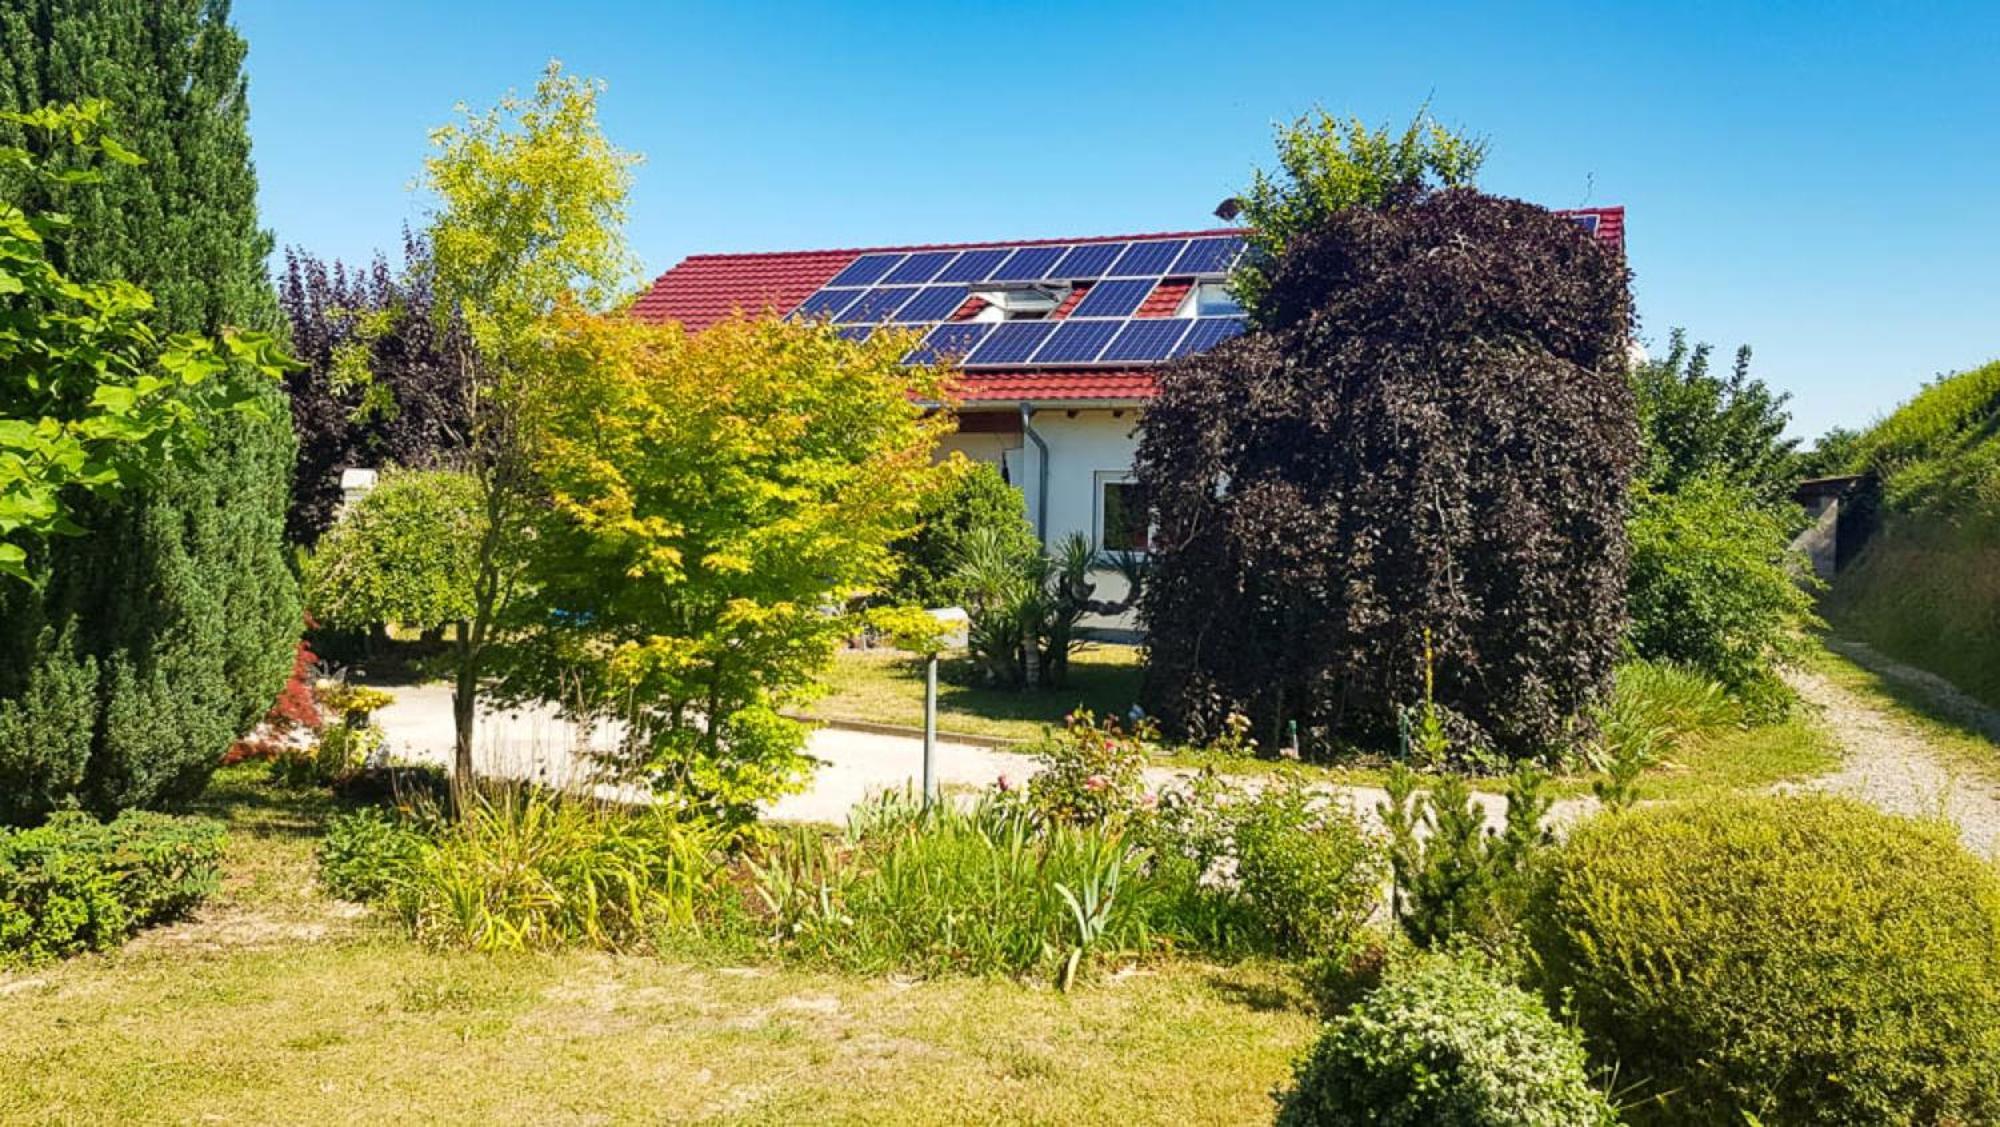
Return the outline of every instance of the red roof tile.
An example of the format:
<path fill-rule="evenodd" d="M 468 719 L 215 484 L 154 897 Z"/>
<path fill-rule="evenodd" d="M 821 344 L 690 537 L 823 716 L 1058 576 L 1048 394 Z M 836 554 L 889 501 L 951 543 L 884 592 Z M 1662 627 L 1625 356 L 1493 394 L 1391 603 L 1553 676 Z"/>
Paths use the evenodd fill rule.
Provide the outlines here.
<path fill-rule="evenodd" d="M 1154 371 L 1144 369 L 1073 369 L 1067 370 L 973 370 L 960 373 L 959 393 L 967 405 L 996 402 L 1110 400 L 1135 400 L 1151 398 L 1156 390 Z"/>
<path fill-rule="evenodd" d="M 1156 318 L 1173 317 L 1192 285 L 1191 279 L 1181 278 L 1169 278 L 1163 280 L 1148 296 L 1133 316 L 1141 318 Z"/>
<path fill-rule="evenodd" d="M 1049 320 L 1060 320 L 1066 318 L 1088 292 L 1094 283 L 1085 281 L 1080 281 L 1075 284 L 1058 307 L 1049 314 Z"/>

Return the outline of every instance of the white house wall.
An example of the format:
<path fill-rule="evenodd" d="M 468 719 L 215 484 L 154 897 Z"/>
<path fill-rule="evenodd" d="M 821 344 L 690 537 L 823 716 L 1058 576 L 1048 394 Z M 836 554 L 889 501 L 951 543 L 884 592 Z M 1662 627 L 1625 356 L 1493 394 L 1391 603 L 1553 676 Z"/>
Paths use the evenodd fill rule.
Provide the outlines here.
<path fill-rule="evenodd" d="M 1053 546 L 1073 532 L 1080 532 L 1098 547 L 1098 485 L 1101 480 L 1128 477 L 1137 445 L 1138 409 L 1069 409 L 1045 406 L 1034 411 L 1030 425 L 1048 447 L 1047 520 L 1040 520 L 1041 492 L 1037 484 L 1044 467 L 1040 449 L 1033 440 L 1017 434 L 972 433 L 952 434 L 941 443 L 940 454 L 959 452 L 974 460 L 1002 466 L 1008 480 L 1025 495 L 1030 523 L 1043 531 L 1047 543 Z M 1109 600 L 1125 597 L 1125 583 L 1116 572 L 1103 572 L 1097 577 L 1098 597 Z M 1132 629 L 1137 627 L 1130 614 L 1114 617 L 1088 616 L 1083 624 L 1097 628 Z"/>

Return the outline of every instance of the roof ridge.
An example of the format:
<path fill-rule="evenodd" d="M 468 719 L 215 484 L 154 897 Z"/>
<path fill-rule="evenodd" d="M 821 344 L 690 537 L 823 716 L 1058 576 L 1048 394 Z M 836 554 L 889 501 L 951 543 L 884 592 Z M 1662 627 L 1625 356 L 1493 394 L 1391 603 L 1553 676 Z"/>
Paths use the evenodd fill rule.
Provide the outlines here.
<path fill-rule="evenodd" d="M 1213 237 L 1244 234 L 1246 229 L 1241 226 L 1195 230 L 1144 232 L 1125 234 L 992 240 L 973 242 L 929 243 L 839 248 L 824 248 L 745 252 L 721 252 L 689 254 L 682 261 L 845 254 L 910 253 L 923 251 L 1009 248 L 1033 246 L 1074 245 L 1176 238 Z"/>

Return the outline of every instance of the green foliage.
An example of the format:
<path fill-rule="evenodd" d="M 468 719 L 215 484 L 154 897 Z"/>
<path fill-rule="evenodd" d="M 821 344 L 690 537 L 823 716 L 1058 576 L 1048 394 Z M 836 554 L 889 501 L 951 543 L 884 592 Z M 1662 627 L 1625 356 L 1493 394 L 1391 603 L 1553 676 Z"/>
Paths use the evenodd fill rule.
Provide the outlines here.
<path fill-rule="evenodd" d="M 558 394 L 564 360 L 551 345 L 550 316 L 606 313 L 636 273 L 622 230 L 634 156 L 619 150 L 604 136 L 596 116 L 600 84 L 565 76 L 552 61 L 529 98 L 508 93 L 490 111 L 463 110 L 463 120 L 435 130 L 423 180 L 439 203 L 425 237 L 431 253 L 432 311 L 441 334 L 464 330 L 472 346 L 457 349 L 460 370 L 447 380 L 469 403 L 462 463 L 478 483 L 480 519 L 468 577 L 472 611 L 454 641 L 455 776 L 470 782 L 475 706 L 525 565 L 530 512 L 546 509 L 546 488 L 531 466 L 532 431 L 523 416 Z"/>
<path fill-rule="evenodd" d="M 1817 621 L 1788 540 L 1792 526 L 1784 512 L 1762 503 L 1745 488 L 1712 478 L 1696 478 L 1672 494 L 1639 487 L 1629 528 L 1632 558 L 1630 574 L 1631 646 L 1641 658 L 1680 663 L 1711 675 L 1761 709 L 1781 709 L 1787 697 L 1775 678 L 1774 665 L 1799 653 L 1801 630 Z"/>
<path fill-rule="evenodd" d="M 1611 694 L 1591 711 L 1597 738 L 1585 760 L 1606 775 L 1592 786 L 1595 794 L 1606 807 L 1622 810 L 1638 800 L 1638 779 L 1644 770 L 1659 765 L 1677 748 L 1696 740 L 1743 727 L 1748 719 L 1745 705 L 1719 682 L 1703 672 L 1676 663 L 1638 659 L 1619 665 Z"/>
<path fill-rule="evenodd" d="M 1426 638 L 1436 651 L 1435 713 L 1461 757 L 1536 758 L 1576 737 L 1578 716 L 1608 687 L 1624 628 L 1626 486 L 1639 450 L 1626 374 L 1630 308 L 1625 264 L 1563 218 L 1526 204 L 1453 188 L 1336 212 L 1284 246 L 1258 329 L 1161 371 L 1159 396 L 1146 408 L 1134 471 L 1157 522 L 1141 610 L 1148 632 L 1144 704 L 1174 739 L 1212 734 L 1232 711 L 1247 716 L 1264 747 L 1285 747 L 1295 724 L 1303 754 L 1334 757 L 1357 745 L 1385 748 L 1424 689 Z"/>
<path fill-rule="evenodd" d="M 1350 208 L 1379 206 L 1424 189 L 1471 187 L 1487 154 L 1487 141 L 1449 130 L 1431 117 L 1427 104 L 1400 133 L 1387 126 L 1371 127 L 1357 117 L 1343 121 L 1322 109 L 1276 127 L 1277 170 L 1256 169 L 1251 186 L 1237 199 L 1253 251 L 1232 282 L 1246 310 L 1258 311 L 1271 285 L 1269 264 L 1279 261 L 1298 236 L 1318 229 L 1330 216 Z"/>
<path fill-rule="evenodd" d="M 1037 545 L 1021 491 L 1006 482 L 995 465 L 968 461 L 955 453 L 940 484 L 924 496 L 917 515 L 917 532 L 897 542 L 892 549 L 902 569 L 887 594 L 896 601 L 927 607 L 959 606 L 966 597 L 958 569 L 969 539 L 978 529 L 991 529 L 997 551 L 1013 559 L 1034 555 Z"/>
<path fill-rule="evenodd" d="M 1333 1018 L 1309 1055 L 1297 1065 L 1294 1086 L 1280 1097 L 1279 1127 L 1332 1127 L 1349 1124 L 1381 1124 L 1417 1127 L 1581 1127 L 1618 1121 L 1604 1094 L 1592 1086 L 1578 1033 L 1556 1022 L 1538 1000 L 1472 961 L 1430 954 L 1392 966 L 1383 982 L 1350 1010 Z"/>
<path fill-rule="evenodd" d="M 25 149 L 0 148 L 0 352 L 0 574 L 33 581 L 28 550 L 50 534 L 81 535 L 75 500 L 85 496 L 105 497 L 154 479 L 168 462 L 198 455 L 206 439 L 205 421 L 223 410 L 255 408 L 254 373 L 274 380 L 285 363 L 268 334 L 230 334 L 217 342 L 187 333 L 162 342 L 145 321 L 153 306 L 149 294 L 125 281 L 77 282 L 59 270 L 59 243 L 70 222 L 62 215 L 26 212 L 13 201 L 51 183 L 96 183 L 100 175 L 92 168 L 54 168 Z M 23 113 L 0 113 L 0 120 L 28 126 L 42 146 L 53 136 L 98 146 L 114 160 L 139 161 L 98 128 L 106 107 L 94 102 Z"/>
<path fill-rule="evenodd" d="M 1109 557 L 1097 551 L 1082 532 L 1071 532 L 1047 552 L 1003 526 L 975 529 L 963 539 L 954 580 L 968 615 L 968 652 L 987 683 L 1010 687 L 1062 688 L 1067 682 L 1070 656 L 1082 642 L 1077 630 L 1086 613 L 1117 614 L 1128 608 L 1143 592 L 1145 567 L 1135 555 L 1123 554 Z M 1109 565 L 1120 571 L 1128 587 L 1128 597 L 1117 603 L 1097 600 L 1095 575 Z"/>
<path fill-rule="evenodd" d="M 1653 1122 L 1738 1124 L 1742 1111 L 1779 1123 L 1985 1123 L 2000 1115 L 2000 874 L 1964 851 L 1952 826 L 1888 816 L 1853 801 L 1813 796 L 1753 796 L 1632 810 L 1595 818 L 1576 828 L 1555 856 L 1530 914 L 1530 930 L 1547 994 L 1574 1015 L 1597 1052 L 1653 1101 L 1642 1109 Z"/>
<path fill-rule="evenodd" d="M 98 811 L 184 802 L 201 789 L 225 749 L 263 714 L 284 681 L 298 636 L 300 610 L 281 535 L 292 447 L 284 399 L 274 381 L 252 378 L 257 410 L 205 412 L 201 456 L 172 459 L 147 481 L 108 499 L 74 495 L 71 519 L 91 534 L 49 539 L 30 563 L 42 585 L 0 584 L 0 780 L 0 821 L 28 819 L 72 799 Z M 83 287 L 126 281 L 154 298 L 143 322 L 171 348 L 179 333 L 219 340 L 276 326 L 266 263 L 271 241 L 257 226 L 242 69 L 244 42 L 228 25 L 227 5 L 210 0 L 100 0 L 87 4 L 10 6 L 0 10 L 0 111 L 31 113 L 47 106 L 107 99 L 106 126 L 145 163 L 108 162 L 95 184 L 72 179 L 8 187 L 7 198 L 28 215 L 65 214 L 59 258 L 65 278 Z M 63 136 L 45 150 L 53 166 L 74 166 L 105 148 Z M 0 147 L 31 140 L 21 125 L 0 121 Z"/>
<path fill-rule="evenodd" d="M 830 611 L 880 588 L 894 570 L 888 546 L 913 528 L 917 499 L 938 472 L 930 456 L 949 419 L 926 415 L 911 399 L 941 396 L 943 371 L 902 367 L 910 342 L 890 332 L 852 343 L 826 325 L 736 319 L 688 335 L 677 326 L 577 314 L 551 320 L 544 346 L 555 378 L 521 415 L 533 471 L 551 499 L 533 526 L 532 554 L 515 618 L 521 636 L 508 690 L 559 701 L 574 712 L 625 724 L 617 766 L 649 781 L 662 796 L 740 823 L 754 816 L 754 803 L 798 785 L 804 729 L 780 710 L 805 696 L 853 621 Z"/>
<path fill-rule="evenodd" d="M 1835 426 L 1818 438 L 1812 448 L 1799 454 L 1797 468 L 1800 479 L 1809 479 L 1850 474 L 1860 459 L 1862 432 L 1847 427 Z"/>
<path fill-rule="evenodd" d="M 1837 576 L 1824 608 L 1828 618 L 1841 632 L 1865 641 L 1893 657 L 1936 673 L 1990 704 L 2000 705 L 2000 616 L 2000 361 L 1935 382 L 1859 438 L 1849 468 L 1881 474 L 1883 515 L 1879 529 L 1860 555 Z"/>
<path fill-rule="evenodd" d="M 409 819 L 378 807 L 366 806 L 331 818 L 317 852 L 320 880 L 333 895 L 350 901 L 367 902 L 386 900 L 398 892 L 414 873 L 430 841 Z"/>
<path fill-rule="evenodd" d="M 1294 778 L 1285 777 L 1273 780 L 1240 803 L 1230 816 L 1236 878 L 1240 893 L 1281 950 L 1307 956 L 1323 956 L 1347 950 L 1375 910 L 1384 873 L 1384 860 L 1380 846 L 1354 816 Z"/>
<path fill-rule="evenodd" d="M 1196 941 L 1185 910 L 1196 902 L 1196 872 L 1183 862 L 1159 862 L 1120 828 L 1045 823 L 1016 800 L 987 796 L 965 810 L 946 802 L 925 809 L 911 796 L 890 794 L 859 810 L 846 838 L 837 840 L 805 827 L 781 836 L 752 863 L 755 891 L 776 940 L 797 957 L 872 974 L 895 970 L 923 973 L 1045 974 L 1065 985 L 1102 958 L 1151 952 L 1179 939 Z"/>
<path fill-rule="evenodd" d="M 1698 480 L 1716 481 L 1741 489 L 1768 505 L 1787 503 L 1800 474 L 1796 440 L 1783 437 L 1790 418 L 1784 407 L 1789 397 L 1750 375 L 1750 348 L 1740 347 L 1727 378 L 1710 373 L 1710 344 L 1689 345 L 1683 329 L 1674 329 L 1666 356 L 1635 365 L 1631 374 L 1645 450 L 1642 479 L 1654 492 L 1677 493 Z"/>
<path fill-rule="evenodd" d="M 1071 825 L 1102 825 L 1123 823 L 1138 813 L 1146 797 L 1144 771 L 1156 733 L 1145 720 L 1135 724 L 1129 733 L 1114 716 L 1099 721 L 1090 710 L 1080 709 L 1066 716 L 1063 729 L 1048 731 L 1037 752 L 1038 768 L 1028 781 L 1028 804 L 1047 822 Z"/>
<path fill-rule="evenodd" d="M 79 812 L 62 812 L 34 829 L 0 829 L 0 968 L 118 946 L 139 929 L 179 918 L 216 888 L 224 829 L 215 822 L 128 811 L 107 825 Z"/>
<path fill-rule="evenodd" d="M 370 492 L 345 510 L 309 557 L 303 572 L 308 611 L 323 624 L 343 629 L 363 630 L 386 623 L 430 630 L 468 621 L 476 610 L 472 587 L 483 516 L 479 484 L 473 476 L 456 470 L 385 473 Z"/>
<path fill-rule="evenodd" d="M 1885 502 L 1894 512 L 1970 522 L 2000 518 L 2000 360 L 1980 368 L 1942 378 L 1926 388 L 1860 437 L 1855 468 L 1874 471 L 1883 477 Z"/>
<path fill-rule="evenodd" d="M 395 816 L 368 809 L 335 818 L 320 855 L 322 878 L 336 895 L 388 901 L 419 940 L 435 946 L 481 950 L 547 950 L 576 946 L 621 950 L 645 946 L 659 929 L 690 926 L 706 900 L 717 870 L 721 836 L 713 829 L 659 807 L 628 807 L 531 787 L 475 787 L 448 822 L 431 811 Z"/>
<path fill-rule="evenodd" d="M 1418 792 L 1418 775 L 1399 764 L 1386 782 L 1387 799 L 1377 807 L 1390 838 L 1389 853 L 1394 890 L 1391 914 L 1414 943 L 1430 949 L 1462 936 L 1497 954 L 1509 944 L 1525 900 L 1531 866 L 1552 837 L 1543 826 L 1551 801 L 1541 793 L 1547 778 L 1533 766 L 1522 765 L 1509 779 L 1504 832 L 1489 834 L 1485 812 L 1462 777 L 1456 775 L 1432 776 L 1430 790 Z"/>
<path fill-rule="evenodd" d="M 1929 514 L 1888 516 L 1862 552 L 1836 577 L 1822 605 L 1823 614 L 1840 634 L 1863 641 L 1886 655 L 1937 674 L 1990 706 L 2000 707 L 2000 581 L 2000 527 L 1987 520 L 1954 520 Z"/>

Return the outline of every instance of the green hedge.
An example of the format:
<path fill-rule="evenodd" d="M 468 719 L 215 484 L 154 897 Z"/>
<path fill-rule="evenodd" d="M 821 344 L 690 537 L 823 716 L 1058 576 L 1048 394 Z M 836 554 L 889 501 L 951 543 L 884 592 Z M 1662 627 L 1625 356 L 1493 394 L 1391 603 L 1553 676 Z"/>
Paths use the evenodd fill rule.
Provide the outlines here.
<path fill-rule="evenodd" d="M 216 888 L 224 832 L 212 821 L 130 811 L 107 824 L 79 812 L 63 812 L 34 829 L 0 829 L 0 966 L 27 964 L 115 946 L 141 928 L 175 919 L 195 906 Z"/>
<path fill-rule="evenodd" d="M 1700 804 L 1651 807 L 1595 818 L 1578 827 L 1552 859 L 1529 913 L 1528 930 L 1549 999 L 1568 1007 L 1605 1064 L 1616 1064 L 1620 1086 L 1633 1085 L 1634 1117 L 1654 1122 L 1741 1124 L 1747 1111 L 1767 1123 L 1920 1124 L 2000 1121 L 2000 874 L 1964 850 L 1948 825 L 1893 817 L 1848 800 L 1814 796 L 1752 796 Z"/>
<path fill-rule="evenodd" d="M 1475 964 L 1447 956 L 1425 956 L 1392 968 L 1384 982 L 1347 1012 L 1331 1020 L 1310 1055 L 1297 1066 L 1294 1087 L 1281 1097 L 1277 1127 L 1334 1127 L 1347 1124 L 1380 1124 L 1416 1127 L 1586 1127 L 1617 1122 L 1607 1099 L 1589 1080 L 1584 1049 L 1576 1032 L 1554 1021 L 1540 1001 Z"/>

